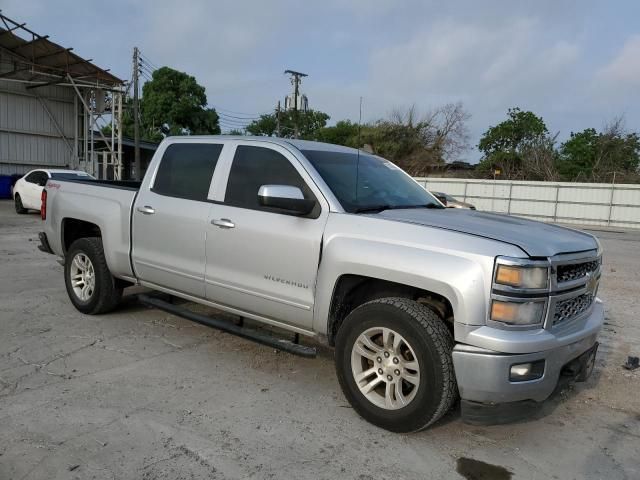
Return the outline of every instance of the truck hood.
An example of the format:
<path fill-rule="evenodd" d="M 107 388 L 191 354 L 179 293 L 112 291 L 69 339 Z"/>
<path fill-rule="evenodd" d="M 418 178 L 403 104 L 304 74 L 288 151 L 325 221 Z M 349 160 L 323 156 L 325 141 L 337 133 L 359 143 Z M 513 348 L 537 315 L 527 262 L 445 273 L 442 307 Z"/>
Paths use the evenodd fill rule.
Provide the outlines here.
<path fill-rule="evenodd" d="M 531 257 L 547 257 L 564 253 L 570 253 L 597 249 L 598 245 L 594 237 L 590 234 L 567 228 L 512 216 L 467 210 L 446 208 L 448 209 L 409 209 L 387 210 L 373 215 L 379 218 L 439 228 L 487 238 L 511 244 L 519 247 Z"/>

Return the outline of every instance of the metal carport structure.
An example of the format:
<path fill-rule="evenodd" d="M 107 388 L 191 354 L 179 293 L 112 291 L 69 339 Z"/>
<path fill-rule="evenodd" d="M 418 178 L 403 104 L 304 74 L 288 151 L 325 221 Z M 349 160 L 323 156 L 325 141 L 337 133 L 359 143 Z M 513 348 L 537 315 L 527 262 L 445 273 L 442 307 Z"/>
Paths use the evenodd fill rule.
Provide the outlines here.
<path fill-rule="evenodd" d="M 80 169 L 99 175 L 106 171 L 111 178 L 120 179 L 122 175 L 122 113 L 125 82 L 112 74 L 74 53 L 72 48 L 66 48 L 27 28 L 25 23 L 19 23 L 7 17 L 0 10 L 0 173 L 22 173 L 32 168 L 50 167 Z M 112 125 L 110 134 L 104 135 L 100 128 L 108 123 Z M 94 145 L 98 139 L 107 148 L 102 151 L 95 150 Z"/>

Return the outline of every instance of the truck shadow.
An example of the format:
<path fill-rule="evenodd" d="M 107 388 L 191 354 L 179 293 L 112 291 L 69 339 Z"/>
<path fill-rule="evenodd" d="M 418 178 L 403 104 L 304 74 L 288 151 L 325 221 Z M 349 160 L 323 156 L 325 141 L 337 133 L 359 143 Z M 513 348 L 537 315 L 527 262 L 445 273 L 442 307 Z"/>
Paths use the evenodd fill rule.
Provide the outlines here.
<path fill-rule="evenodd" d="M 532 409 L 531 413 L 524 418 L 510 422 L 510 424 L 523 424 L 537 421 L 553 414 L 557 408 L 571 401 L 582 391 L 596 388 L 602 373 L 602 366 L 610 355 L 610 351 L 607 347 L 605 338 L 605 343 L 599 351 L 596 360 L 596 367 L 587 382 L 577 383 L 569 378 L 562 378 L 555 390 L 547 400 Z M 237 324 L 241 317 L 165 294 L 153 292 L 153 295 L 177 305 L 181 305 L 202 314 Z M 138 299 L 139 294 L 149 294 L 150 289 L 135 286 L 128 289 L 117 311 L 131 313 L 147 311 L 156 309 L 143 304 Z M 334 350 L 325 344 L 317 341 L 312 338 L 301 337 L 302 343 L 316 349 L 317 353 L 316 359 L 332 363 L 334 359 Z M 272 336 L 289 339 L 295 336 L 291 332 L 248 320 L 244 320 L 245 325 L 253 329 L 269 332 Z M 461 420 L 460 402 L 458 400 L 449 412 L 434 424 L 432 428 L 442 427 Z M 497 422 L 486 426 L 500 424 Z M 157 310 L 158 314 L 163 310 Z"/>

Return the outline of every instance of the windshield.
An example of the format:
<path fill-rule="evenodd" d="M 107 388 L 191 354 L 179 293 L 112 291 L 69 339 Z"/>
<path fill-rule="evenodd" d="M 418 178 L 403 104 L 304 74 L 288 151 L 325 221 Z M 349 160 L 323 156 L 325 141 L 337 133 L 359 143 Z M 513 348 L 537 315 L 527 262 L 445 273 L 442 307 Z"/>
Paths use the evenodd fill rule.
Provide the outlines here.
<path fill-rule="evenodd" d="M 59 173 L 53 172 L 55 173 L 51 173 L 51 178 L 55 180 L 69 180 L 90 179 L 95 178 L 84 172 L 71 172 Z"/>
<path fill-rule="evenodd" d="M 414 208 L 418 207 L 433 208 L 443 208 L 426 190 L 416 183 L 405 173 L 394 164 L 382 158 L 361 152 L 360 153 L 310 150 L 301 151 L 311 163 L 340 202 L 345 211 L 352 213 L 367 211 L 400 208 Z"/>

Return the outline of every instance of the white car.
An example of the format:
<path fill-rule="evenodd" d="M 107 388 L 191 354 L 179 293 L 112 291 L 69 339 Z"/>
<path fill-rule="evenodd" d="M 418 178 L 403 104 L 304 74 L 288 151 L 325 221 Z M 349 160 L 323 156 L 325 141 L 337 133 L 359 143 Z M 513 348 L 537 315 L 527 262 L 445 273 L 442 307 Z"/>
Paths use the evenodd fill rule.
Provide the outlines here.
<path fill-rule="evenodd" d="M 30 171 L 16 182 L 13 188 L 13 196 L 15 204 L 15 209 L 18 214 L 25 214 L 29 209 L 40 211 L 41 207 L 41 197 L 42 191 L 48 179 L 71 180 L 77 179 L 80 180 L 93 179 L 94 177 L 83 171 L 56 169 L 39 169 Z"/>

